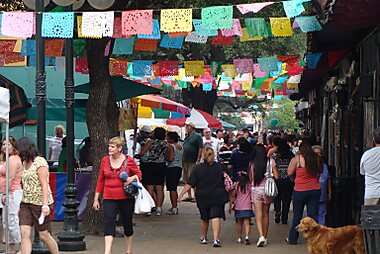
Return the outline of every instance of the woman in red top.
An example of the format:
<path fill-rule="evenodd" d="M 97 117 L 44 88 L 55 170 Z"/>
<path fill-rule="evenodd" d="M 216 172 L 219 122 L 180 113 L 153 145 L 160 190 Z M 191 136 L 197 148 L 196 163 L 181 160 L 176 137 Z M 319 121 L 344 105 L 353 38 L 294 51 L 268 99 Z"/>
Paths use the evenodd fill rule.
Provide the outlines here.
<path fill-rule="evenodd" d="M 293 194 L 293 219 L 292 226 L 289 233 L 289 237 L 287 240 L 289 244 L 297 244 L 299 234 L 295 227 L 301 222 L 305 205 L 307 209 L 307 215 L 317 221 L 318 221 L 318 217 L 319 201 L 321 190 L 320 184 L 317 176 L 322 172 L 323 164 L 320 157 L 314 152 L 309 144 L 302 142 L 299 148 L 299 152 L 291 161 L 288 167 L 288 175 L 291 176 L 295 174 L 295 184 Z"/>
<path fill-rule="evenodd" d="M 126 171 L 128 175 L 127 184 L 141 179 L 141 172 L 133 159 L 129 156 L 122 153 L 124 143 L 124 139 L 120 137 L 114 137 L 110 139 L 108 151 L 109 155 L 104 157 L 101 162 L 94 200 L 93 207 L 96 210 L 100 210 L 99 199 L 100 194 L 103 193 L 103 203 L 104 221 L 105 227 L 104 231 L 105 239 L 105 254 L 110 254 L 116 227 L 116 217 L 119 210 L 121 215 L 123 223 L 127 253 L 130 254 L 132 249 L 132 241 L 133 229 L 132 218 L 134 210 L 135 198 L 124 194 L 123 182 L 119 177 L 120 173 L 123 172 L 125 163 L 127 163 Z"/>

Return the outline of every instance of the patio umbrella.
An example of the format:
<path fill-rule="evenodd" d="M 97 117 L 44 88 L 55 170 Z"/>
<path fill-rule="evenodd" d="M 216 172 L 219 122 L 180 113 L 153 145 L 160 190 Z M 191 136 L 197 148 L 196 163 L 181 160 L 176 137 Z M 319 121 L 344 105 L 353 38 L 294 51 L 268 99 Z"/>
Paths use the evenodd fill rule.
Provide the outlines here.
<path fill-rule="evenodd" d="M 166 123 L 169 125 L 183 126 L 186 124 L 184 123 L 192 122 L 194 123 L 196 128 L 202 129 L 207 128 L 222 128 L 222 126 L 221 122 L 214 117 L 207 113 L 201 110 L 196 109 L 192 109 L 190 113 L 191 115 L 190 117 L 186 118 L 179 118 L 177 119 L 169 118 Z"/>
<path fill-rule="evenodd" d="M 219 119 L 218 119 L 221 123 L 223 127 L 223 128 L 228 129 L 235 129 L 236 127 L 236 126 L 230 123 L 223 121 Z"/>
<path fill-rule="evenodd" d="M 176 112 L 186 116 L 186 115 L 190 115 L 190 109 L 184 105 L 173 101 L 162 97 L 157 95 L 148 94 L 146 95 L 142 95 L 137 98 L 140 100 L 140 104 L 142 107 L 146 107 L 163 110 L 165 111 Z"/>
<path fill-rule="evenodd" d="M 161 90 L 150 86 L 145 85 L 141 83 L 120 77 L 110 77 L 111 81 L 114 91 L 116 97 L 116 101 L 121 101 L 127 99 L 133 98 L 141 95 L 148 94 L 160 94 Z M 74 92 L 78 93 L 90 94 L 90 83 L 84 83 L 86 84 L 79 85 L 74 87 Z"/>
<path fill-rule="evenodd" d="M 31 105 L 28 101 L 24 91 L 22 88 L 13 82 L 1 75 L 0 76 L 0 86 L 9 89 L 10 97 L 10 106 L 9 123 L 9 127 L 11 128 L 18 125 L 22 125 L 27 119 L 27 111 L 31 106 Z"/>

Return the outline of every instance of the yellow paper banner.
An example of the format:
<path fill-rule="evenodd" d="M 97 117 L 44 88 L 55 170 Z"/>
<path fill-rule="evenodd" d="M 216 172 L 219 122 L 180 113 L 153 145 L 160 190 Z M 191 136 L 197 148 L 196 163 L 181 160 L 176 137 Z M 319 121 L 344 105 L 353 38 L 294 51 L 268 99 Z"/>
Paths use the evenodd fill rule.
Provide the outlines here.
<path fill-rule="evenodd" d="M 136 124 L 135 109 L 128 109 L 122 108 L 120 109 L 119 120 L 119 131 L 122 131 L 130 129 L 134 129 L 136 126 Z"/>
<path fill-rule="evenodd" d="M 200 76 L 204 75 L 205 71 L 204 66 L 204 61 L 184 61 L 185 70 L 185 74 L 187 77 L 192 76 Z"/>
<path fill-rule="evenodd" d="M 77 30 L 78 38 L 84 38 L 82 34 L 82 16 L 77 16 Z"/>
<path fill-rule="evenodd" d="M 264 39 L 261 37 L 257 36 L 253 37 L 249 37 L 247 28 L 242 28 L 242 36 L 240 38 L 240 42 L 254 41 L 258 41 Z"/>
<path fill-rule="evenodd" d="M 235 68 L 233 64 L 224 64 L 223 63 L 222 68 L 226 76 L 229 77 L 233 78 L 237 76 L 237 74 L 235 70 Z"/>
<path fill-rule="evenodd" d="M 281 37 L 288 36 L 292 36 L 292 30 L 290 20 L 291 19 L 284 17 L 280 18 L 270 18 L 271 29 L 273 36 Z"/>
<path fill-rule="evenodd" d="M 161 10 L 160 15 L 160 25 L 161 31 L 168 32 L 166 33 L 183 32 L 191 32 L 192 30 L 192 9 L 168 9 L 166 10 Z"/>

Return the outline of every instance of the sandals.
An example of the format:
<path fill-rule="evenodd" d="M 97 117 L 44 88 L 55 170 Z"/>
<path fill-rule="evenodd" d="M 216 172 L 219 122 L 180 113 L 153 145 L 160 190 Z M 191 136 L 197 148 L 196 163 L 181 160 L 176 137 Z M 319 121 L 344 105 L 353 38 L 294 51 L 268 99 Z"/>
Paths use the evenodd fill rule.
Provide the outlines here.
<path fill-rule="evenodd" d="M 196 200 L 193 198 L 186 198 L 182 199 L 182 202 L 193 202 Z"/>

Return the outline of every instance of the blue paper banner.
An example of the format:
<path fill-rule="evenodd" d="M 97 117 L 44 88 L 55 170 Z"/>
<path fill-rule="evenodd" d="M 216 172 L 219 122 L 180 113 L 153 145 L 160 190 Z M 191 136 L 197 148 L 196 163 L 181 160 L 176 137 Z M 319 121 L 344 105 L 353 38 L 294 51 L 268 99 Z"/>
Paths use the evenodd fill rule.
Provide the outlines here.
<path fill-rule="evenodd" d="M 182 44 L 184 40 L 184 36 L 182 36 L 175 38 L 171 38 L 167 35 L 169 34 L 164 34 L 164 35 L 160 43 L 160 47 L 167 48 L 171 48 L 180 49 L 182 48 Z"/>
<path fill-rule="evenodd" d="M 133 36 L 129 38 L 116 38 L 113 50 L 113 54 L 118 55 L 128 55 L 133 53 L 134 46 L 135 42 L 135 37 Z"/>
<path fill-rule="evenodd" d="M 72 12 L 51 12 L 47 13 L 43 13 L 42 24 L 42 36 L 44 37 L 55 38 L 73 38 L 74 18 L 74 13 Z"/>
<path fill-rule="evenodd" d="M 279 84 L 283 84 L 288 78 L 288 76 L 284 75 L 286 76 L 282 76 L 278 78 L 274 81 L 274 83 Z"/>
<path fill-rule="evenodd" d="M 136 76 L 152 76 L 152 61 L 148 60 L 133 60 L 132 63 L 133 75 Z"/>
<path fill-rule="evenodd" d="M 212 91 L 212 83 L 208 84 L 202 84 L 202 90 L 205 91 Z"/>
<path fill-rule="evenodd" d="M 139 34 L 136 36 L 140 39 L 154 39 L 158 40 L 161 39 L 161 36 L 159 23 L 157 19 L 153 19 L 153 31 L 151 35 L 143 34 Z"/>
<path fill-rule="evenodd" d="M 262 72 L 275 71 L 277 70 L 277 64 L 278 60 L 276 56 L 271 56 L 273 57 L 269 57 L 257 58 L 260 68 L 260 69 Z"/>
<path fill-rule="evenodd" d="M 35 40 L 23 40 L 22 42 L 22 46 L 20 54 L 22 55 L 20 56 L 31 56 L 36 55 L 36 44 Z"/>
<path fill-rule="evenodd" d="M 283 5 L 285 13 L 288 18 L 292 18 L 301 15 L 305 10 L 302 4 L 302 3 L 306 1 L 303 0 L 294 0 L 290 1 L 283 1 Z"/>
<path fill-rule="evenodd" d="M 282 62 L 277 62 L 277 70 L 275 71 L 270 71 L 270 76 L 272 77 L 276 76 L 280 76 L 282 72 Z"/>
<path fill-rule="evenodd" d="M 313 69 L 315 69 L 317 66 L 321 57 L 322 57 L 323 53 L 313 53 L 311 54 L 305 54 L 305 60 L 307 64 L 308 68 Z"/>
<path fill-rule="evenodd" d="M 202 36 L 218 36 L 218 32 L 217 29 L 207 30 L 202 28 L 202 23 L 201 19 L 194 19 L 192 20 L 196 33 L 197 31 L 197 35 Z"/>
<path fill-rule="evenodd" d="M 295 20 L 299 26 L 302 32 L 306 32 L 304 33 L 318 31 L 322 30 L 322 26 L 321 25 L 315 16 L 304 16 L 302 17 L 296 17 Z"/>
<path fill-rule="evenodd" d="M 0 28 L 2 27 L 2 13 L 0 13 Z M 0 31 L 0 35 L 2 35 L 1 30 L 1 28 Z"/>
<path fill-rule="evenodd" d="M 55 57 L 45 57 L 45 66 L 55 66 Z M 36 65 L 36 56 L 34 55 L 30 55 L 32 56 L 28 57 L 28 63 L 27 65 L 31 67 L 35 67 Z"/>

